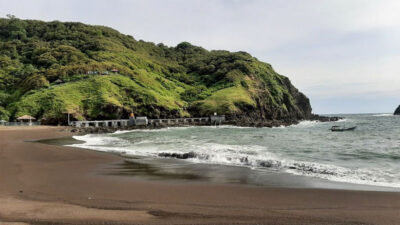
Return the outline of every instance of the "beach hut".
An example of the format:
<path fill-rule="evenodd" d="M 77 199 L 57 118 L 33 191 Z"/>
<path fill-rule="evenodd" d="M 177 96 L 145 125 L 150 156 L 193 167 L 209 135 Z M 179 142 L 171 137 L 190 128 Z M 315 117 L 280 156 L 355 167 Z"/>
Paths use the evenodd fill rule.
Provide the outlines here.
<path fill-rule="evenodd" d="M 8 121 L 2 120 L 0 120 L 0 125 L 5 126 L 7 122 Z"/>
<path fill-rule="evenodd" d="M 32 124 L 32 120 L 36 120 L 37 119 L 29 115 L 24 115 L 22 116 L 17 118 L 18 121 L 23 122 L 29 122 L 29 126 L 33 125 Z"/>

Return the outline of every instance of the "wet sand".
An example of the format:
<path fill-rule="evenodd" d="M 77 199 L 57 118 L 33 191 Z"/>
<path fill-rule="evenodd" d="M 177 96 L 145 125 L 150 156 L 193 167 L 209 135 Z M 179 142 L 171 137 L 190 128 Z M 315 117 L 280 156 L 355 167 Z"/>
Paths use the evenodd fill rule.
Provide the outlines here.
<path fill-rule="evenodd" d="M 388 192 L 312 189 L 275 188 L 260 186 L 224 184 L 204 182 L 148 180 L 127 176 L 105 174 L 104 169 L 114 165 L 123 163 L 124 159 L 116 155 L 67 147 L 49 145 L 32 141 L 51 138 L 67 137 L 72 135 L 61 127 L 36 127 L 0 128 L 0 224 L 53 224 L 234 224 L 400 224 L 400 193 Z"/>

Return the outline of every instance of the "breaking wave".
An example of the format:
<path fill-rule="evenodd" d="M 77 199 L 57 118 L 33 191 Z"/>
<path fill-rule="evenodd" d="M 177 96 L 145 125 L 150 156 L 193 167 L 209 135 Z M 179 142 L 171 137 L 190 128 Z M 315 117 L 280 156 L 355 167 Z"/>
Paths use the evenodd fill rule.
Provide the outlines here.
<path fill-rule="evenodd" d="M 214 164 L 269 169 L 280 171 L 292 174 L 318 178 L 341 182 L 379 186 L 396 187 L 400 187 L 400 181 L 396 174 L 378 169 L 368 169 L 364 168 L 352 169 L 335 165 L 297 160 L 287 159 L 270 152 L 267 147 L 258 145 L 241 145 L 225 144 L 195 140 L 187 140 L 172 138 L 166 138 L 162 136 L 157 138 L 140 140 L 135 142 L 131 142 L 115 136 L 97 135 L 90 134 L 82 136 L 75 136 L 73 137 L 86 143 L 71 145 L 74 147 L 79 147 L 101 151 L 116 152 L 121 154 L 182 159 L 194 163 Z M 304 122 L 299 126 L 312 126 L 315 122 Z"/>
<path fill-rule="evenodd" d="M 225 165 L 244 166 L 254 168 L 265 168 L 284 171 L 291 174 L 300 175 L 325 179 L 333 181 L 360 184 L 390 187 L 400 187 L 400 183 L 392 182 L 388 180 L 395 180 L 395 174 L 390 174 L 377 169 L 373 170 L 367 169 L 356 169 L 354 170 L 338 166 L 315 163 L 307 162 L 301 162 L 289 160 L 281 160 L 274 158 L 269 158 L 252 156 L 234 155 L 230 155 L 208 154 L 192 152 L 184 153 L 166 153 L 164 152 L 157 155 L 160 157 L 170 157 L 180 159 L 186 159 L 194 162 L 220 164 Z"/>
<path fill-rule="evenodd" d="M 378 117 L 382 117 L 395 116 L 392 114 L 376 114 L 371 116 Z"/>

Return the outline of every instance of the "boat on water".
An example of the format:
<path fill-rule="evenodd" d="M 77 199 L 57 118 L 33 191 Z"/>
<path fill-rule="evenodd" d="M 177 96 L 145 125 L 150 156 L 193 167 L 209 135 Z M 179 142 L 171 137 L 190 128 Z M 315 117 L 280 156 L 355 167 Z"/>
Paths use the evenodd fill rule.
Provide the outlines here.
<path fill-rule="evenodd" d="M 350 127 L 349 128 L 337 126 L 332 126 L 330 130 L 333 132 L 337 132 L 348 131 L 352 131 L 356 129 L 356 126 Z"/>

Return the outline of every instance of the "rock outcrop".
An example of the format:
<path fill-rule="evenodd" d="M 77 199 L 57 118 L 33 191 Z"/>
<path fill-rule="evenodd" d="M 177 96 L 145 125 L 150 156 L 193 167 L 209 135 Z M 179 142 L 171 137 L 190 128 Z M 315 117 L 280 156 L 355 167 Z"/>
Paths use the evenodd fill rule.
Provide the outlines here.
<path fill-rule="evenodd" d="M 400 104 L 394 112 L 394 115 L 400 115 Z"/>

